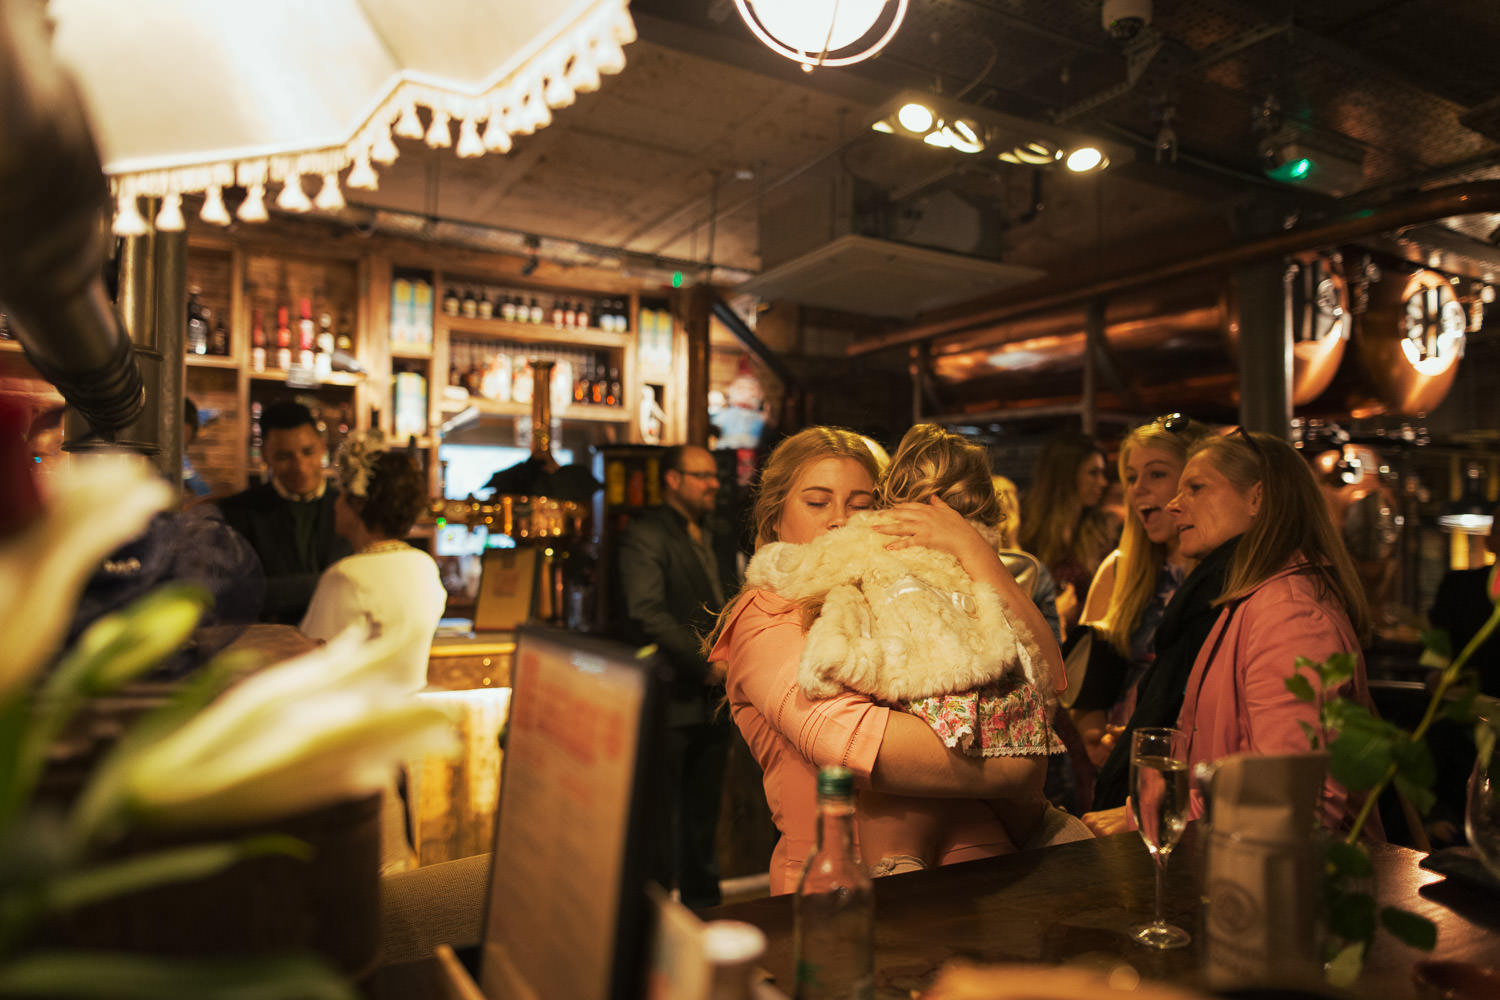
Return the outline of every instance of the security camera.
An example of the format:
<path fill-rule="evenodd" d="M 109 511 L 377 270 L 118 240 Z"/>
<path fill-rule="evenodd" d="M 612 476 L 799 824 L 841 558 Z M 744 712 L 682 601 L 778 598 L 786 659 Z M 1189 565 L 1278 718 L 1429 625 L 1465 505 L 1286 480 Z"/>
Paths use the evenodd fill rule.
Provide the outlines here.
<path fill-rule="evenodd" d="M 1128 41 L 1136 37 L 1152 20 L 1152 0 L 1103 0 L 1101 11 L 1101 23 L 1106 32 L 1117 41 Z"/>

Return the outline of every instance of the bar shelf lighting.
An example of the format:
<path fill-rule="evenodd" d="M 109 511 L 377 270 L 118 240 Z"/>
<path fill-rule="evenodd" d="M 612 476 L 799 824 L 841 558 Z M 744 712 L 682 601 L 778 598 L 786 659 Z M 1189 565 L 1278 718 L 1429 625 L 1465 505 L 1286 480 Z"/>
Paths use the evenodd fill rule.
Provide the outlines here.
<path fill-rule="evenodd" d="M 890 113 L 881 113 L 871 126 L 874 131 L 919 139 L 928 145 L 971 155 L 992 155 L 1004 163 L 1038 167 L 1060 163 L 1076 174 L 1104 170 L 1111 163 L 1111 154 L 1121 152 L 1085 136 L 1075 135 L 1050 126 L 980 108 L 970 108 L 932 95 L 906 94 L 892 104 Z"/>

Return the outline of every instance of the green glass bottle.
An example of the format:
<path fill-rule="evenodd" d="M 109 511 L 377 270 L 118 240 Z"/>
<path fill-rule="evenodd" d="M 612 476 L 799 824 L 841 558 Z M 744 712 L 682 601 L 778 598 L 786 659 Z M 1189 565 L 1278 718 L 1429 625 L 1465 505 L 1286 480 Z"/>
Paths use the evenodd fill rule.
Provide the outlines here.
<path fill-rule="evenodd" d="M 871 880 L 861 860 L 855 843 L 853 774 L 847 767 L 825 767 L 820 770 L 817 781 L 819 814 L 815 846 L 803 870 L 794 899 L 795 1000 L 830 998 L 841 1000 L 868 1000 L 873 994 L 874 901 Z"/>

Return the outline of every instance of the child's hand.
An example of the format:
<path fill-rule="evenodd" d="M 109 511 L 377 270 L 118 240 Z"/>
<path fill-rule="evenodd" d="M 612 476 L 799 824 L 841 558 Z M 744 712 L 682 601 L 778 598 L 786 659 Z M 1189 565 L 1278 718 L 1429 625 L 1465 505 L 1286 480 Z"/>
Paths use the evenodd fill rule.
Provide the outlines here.
<path fill-rule="evenodd" d="M 1121 806 L 1116 808 L 1086 813 L 1082 816 L 1082 820 L 1099 838 L 1126 831 L 1130 828 L 1126 806 Z"/>
<path fill-rule="evenodd" d="M 945 551 L 962 559 L 963 555 L 976 542 L 984 546 L 984 541 L 967 521 L 935 494 L 925 503 L 902 503 L 882 512 L 872 526 L 876 532 L 895 537 L 885 548 L 895 550 L 915 545 Z"/>

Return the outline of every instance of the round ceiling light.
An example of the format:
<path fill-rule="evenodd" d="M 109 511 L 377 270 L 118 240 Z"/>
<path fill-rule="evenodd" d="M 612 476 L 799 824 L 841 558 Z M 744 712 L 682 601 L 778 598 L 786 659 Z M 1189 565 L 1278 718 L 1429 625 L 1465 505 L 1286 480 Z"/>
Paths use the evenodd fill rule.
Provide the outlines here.
<path fill-rule="evenodd" d="M 1074 150 L 1066 157 L 1065 164 L 1070 171 L 1081 173 L 1103 168 L 1109 163 L 1102 151 L 1092 146 L 1085 146 Z"/>
<path fill-rule="evenodd" d="M 741 17 L 756 36 L 773 51 L 802 64 L 807 71 L 816 66 L 841 66 L 853 64 L 875 55 L 891 40 L 903 19 L 910 0 L 734 0 Z"/>
<path fill-rule="evenodd" d="M 902 126 L 909 131 L 918 134 L 926 134 L 932 127 L 935 120 L 933 112 L 925 105 L 915 102 L 909 102 L 901 107 L 897 114 L 897 119 Z"/>

